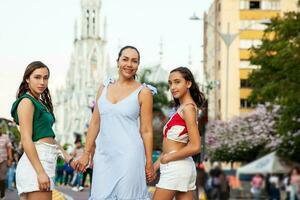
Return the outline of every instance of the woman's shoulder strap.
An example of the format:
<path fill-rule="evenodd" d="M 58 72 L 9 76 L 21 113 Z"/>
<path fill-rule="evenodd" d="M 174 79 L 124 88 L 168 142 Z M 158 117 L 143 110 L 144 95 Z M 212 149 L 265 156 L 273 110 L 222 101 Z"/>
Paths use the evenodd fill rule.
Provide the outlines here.
<path fill-rule="evenodd" d="M 103 81 L 104 88 L 105 87 L 106 87 L 110 84 L 116 82 L 111 78 L 107 78 L 107 79 Z"/>
<path fill-rule="evenodd" d="M 189 103 L 183 104 L 178 110 L 179 114 L 180 112 L 181 114 L 184 109 L 185 108 L 187 107 L 185 106 L 193 106 L 195 109 L 197 114 L 198 110 L 198 109 L 195 103 L 191 102 Z"/>
<path fill-rule="evenodd" d="M 141 86 L 139 91 L 140 91 L 144 88 L 147 88 L 151 91 L 152 95 L 156 95 L 157 94 L 157 90 L 156 87 L 153 86 L 149 84 L 143 83 Z"/>

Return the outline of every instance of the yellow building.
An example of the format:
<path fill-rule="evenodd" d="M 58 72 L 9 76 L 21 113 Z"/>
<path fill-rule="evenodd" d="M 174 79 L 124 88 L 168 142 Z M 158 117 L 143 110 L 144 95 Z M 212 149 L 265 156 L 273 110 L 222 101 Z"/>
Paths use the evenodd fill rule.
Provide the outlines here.
<path fill-rule="evenodd" d="M 281 15 L 285 12 L 298 10 L 297 4 L 298 0 L 214 0 L 208 12 L 204 14 L 204 69 L 207 83 L 212 87 L 208 90 L 209 114 L 209 118 L 214 119 L 229 120 L 233 117 L 249 111 L 253 110 L 252 105 L 246 100 L 251 92 L 251 87 L 249 84 L 248 79 L 250 72 L 258 67 L 250 64 L 249 59 L 251 46 L 260 45 L 263 31 L 266 27 L 266 23 L 273 17 Z"/>

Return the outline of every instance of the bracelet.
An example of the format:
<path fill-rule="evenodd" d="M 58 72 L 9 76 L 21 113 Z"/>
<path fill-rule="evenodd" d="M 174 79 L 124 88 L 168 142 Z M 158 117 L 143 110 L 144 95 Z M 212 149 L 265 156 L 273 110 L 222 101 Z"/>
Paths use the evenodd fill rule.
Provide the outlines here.
<path fill-rule="evenodd" d="M 68 162 L 69 165 L 71 165 L 71 163 L 74 159 L 74 157 L 72 157 Z"/>

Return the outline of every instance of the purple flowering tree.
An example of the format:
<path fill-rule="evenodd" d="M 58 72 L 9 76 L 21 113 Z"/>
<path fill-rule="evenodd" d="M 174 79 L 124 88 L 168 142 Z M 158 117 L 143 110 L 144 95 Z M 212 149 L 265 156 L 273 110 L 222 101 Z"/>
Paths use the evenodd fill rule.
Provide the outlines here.
<path fill-rule="evenodd" d="M 276 121 L 279 117 L 280 107 L 268 104 L 264 105 L 258 105 L 255 111 L 235 118 L 228 122 L 220 121 L 221 120 L 210 121 L 207 126 L 206 133 L 206 143 L 208 156 L 213 160 L 228 161 L 252 161 L 257 157 L 259 153 L 265 153 L 262 151 L 272 151 L 277 149 L 282 142 L 283 138 L 278 134 L 276 132 Z"/>

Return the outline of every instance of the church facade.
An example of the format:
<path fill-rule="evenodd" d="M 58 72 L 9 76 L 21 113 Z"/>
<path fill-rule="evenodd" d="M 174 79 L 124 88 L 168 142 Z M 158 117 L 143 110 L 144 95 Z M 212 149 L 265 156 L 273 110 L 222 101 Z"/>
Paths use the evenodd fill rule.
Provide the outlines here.
<path fill-rule="evenodd" d="M 54 104 L 56 118 L 55 129 L 58 141 L 62 144 L 68 143 L 73 144 L 76 135 L 84 135 L 87 130 L 89 121 L 91 117 L 93 107 L 97 91 L 100 85 L 107 76 L 107 72 L 109 72 L 109 64 L 108 55 L 106 51 L 106 23 L 104 22 L 103 26 L 100 26 L 100 16 L 101 0 L 81 0 L 80 33 L 78 30 L 78 25 L 75 21 L 74 49 L 71 56 L 70 65 L 67 74 L 66 81 L 63 88 L 56 90 L 53 100 Z"/>

